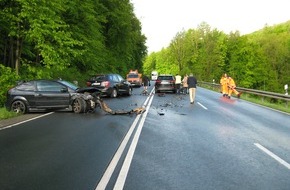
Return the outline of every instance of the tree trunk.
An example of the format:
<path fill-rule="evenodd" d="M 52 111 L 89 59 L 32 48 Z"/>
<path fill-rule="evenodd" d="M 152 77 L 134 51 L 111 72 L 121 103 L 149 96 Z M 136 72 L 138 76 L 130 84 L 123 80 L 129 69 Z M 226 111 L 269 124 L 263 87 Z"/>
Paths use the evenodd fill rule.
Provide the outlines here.
<path fill-rule="evenodd" d="M 17 37 L 16 44 L 15 59 L 15 69 L 16 75 L 19 75 L 20 61 L 20 41 L 19 37 Z"/>

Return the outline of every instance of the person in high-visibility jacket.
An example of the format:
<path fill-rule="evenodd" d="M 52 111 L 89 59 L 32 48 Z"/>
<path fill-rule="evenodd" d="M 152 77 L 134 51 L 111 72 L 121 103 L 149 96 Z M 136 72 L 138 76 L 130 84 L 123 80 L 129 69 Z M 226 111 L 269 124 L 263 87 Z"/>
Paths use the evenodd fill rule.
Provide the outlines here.
<path fill-rule="evenodd" d="M 230 98 L 233 92 L 237 95 L 238 98 L 240 98 L 241 93 L 239 92 L 235 89 L 236 87 L 236 85 L 234 79 L 233 79 L 230 77 L 228 77 L 228 98 Z"/>
<path fill-rule="evenodd" d="M 228 78 L 226 73 L 225 73 L 220 80 L 221 89 L 221 93 L 222 93 L 224 97 L 228 95 Z"/>

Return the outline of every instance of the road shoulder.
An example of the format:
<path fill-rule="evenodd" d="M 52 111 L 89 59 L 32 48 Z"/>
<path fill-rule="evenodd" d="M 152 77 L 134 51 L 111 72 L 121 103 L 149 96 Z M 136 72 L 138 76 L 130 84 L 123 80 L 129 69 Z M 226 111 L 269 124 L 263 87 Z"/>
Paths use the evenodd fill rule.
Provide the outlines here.
<path fill-rule="evenodd" d="M 20 122 L 26 121 L 27 120 L 32 119 L 39 116 L 43 115 L 43 113 L 32 113 L 30 114 L 26 114 L 11 118 L 2 120 L 0 120 L 0 129 L 8 126 L 16 124 Z"/>

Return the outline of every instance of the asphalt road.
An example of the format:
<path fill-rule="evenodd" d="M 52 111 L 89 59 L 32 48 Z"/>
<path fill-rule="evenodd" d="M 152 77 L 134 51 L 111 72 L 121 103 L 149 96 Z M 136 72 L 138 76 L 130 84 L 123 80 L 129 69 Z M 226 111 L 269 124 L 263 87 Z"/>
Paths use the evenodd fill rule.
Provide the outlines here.
<path fill-rule="evenodd" d="M 130 110 L 136 107 L 145 106 L 147 111 L 140 115 L 110 115 L 97 108 L 94 113 L 76 114 L 66 111 L 50 113 L 42 117 L 12 126 L 8 126 L 0 129 L 0 189 L 7 190 L 13 189 L 32 190 L 92 190 L 96 189 L 157 190 L 191 190 L 195 189 L 220 190 L 232 189 L 275 190 L 290 190 L 290 115 L 255 105 L 236 98 L 228 99 L 221 97 L 221 94 L 204 89 L 198 87 L 195 105 L 190 104 L 188 95 L 166 94 L 162 97 L 155 94 L 148 96 L 140 95 L 142 88 L 135 88 L 131 97 L 121 97 L 114 99 L 106 98 L 105 100 L 112 109 L 119 110 Z"/>

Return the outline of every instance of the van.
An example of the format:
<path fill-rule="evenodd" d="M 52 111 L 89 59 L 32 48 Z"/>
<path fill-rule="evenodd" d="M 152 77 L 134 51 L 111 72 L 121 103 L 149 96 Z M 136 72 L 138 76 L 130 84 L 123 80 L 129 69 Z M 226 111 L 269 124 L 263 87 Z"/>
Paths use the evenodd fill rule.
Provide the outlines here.
<path fill-rule="evenodd" d="M 153 81 L 157 80 L 158 76 L 158 72 L 156 71 L 152 71 L 151 74 L 151 80 L 155 80 Z"/>

